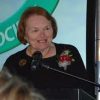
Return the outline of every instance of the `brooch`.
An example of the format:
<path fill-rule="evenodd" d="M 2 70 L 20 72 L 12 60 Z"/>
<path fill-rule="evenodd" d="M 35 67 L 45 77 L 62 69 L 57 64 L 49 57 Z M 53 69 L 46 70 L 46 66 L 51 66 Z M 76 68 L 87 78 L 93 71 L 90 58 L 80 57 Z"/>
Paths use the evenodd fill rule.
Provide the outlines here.
<path fill-rule="evenodd" d="M 25 59 L 21 59 L 19 62 L 19 66 L 25 66 L 27 62 L 27 60 Z"/>

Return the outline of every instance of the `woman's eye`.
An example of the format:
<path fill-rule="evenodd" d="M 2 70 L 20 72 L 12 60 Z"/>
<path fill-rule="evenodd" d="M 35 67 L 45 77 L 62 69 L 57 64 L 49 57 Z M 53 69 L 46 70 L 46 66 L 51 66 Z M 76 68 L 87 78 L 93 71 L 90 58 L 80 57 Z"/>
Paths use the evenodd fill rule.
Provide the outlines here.
<path fill-rule="evenodd" d="M 38 32 L 38 30 L 33 30 L 33 32 Z"/>
<path fill-rule="evenodd" d="M 31 30 L 30 33 L 38 32 L 38 30 L 34 29 L 36 30 Z"/>
<path fill-rule="evenodd" d="M 48 27 L 46 28 L 44 29 L 46 30 L 50 30 L 50 28 Z"/>

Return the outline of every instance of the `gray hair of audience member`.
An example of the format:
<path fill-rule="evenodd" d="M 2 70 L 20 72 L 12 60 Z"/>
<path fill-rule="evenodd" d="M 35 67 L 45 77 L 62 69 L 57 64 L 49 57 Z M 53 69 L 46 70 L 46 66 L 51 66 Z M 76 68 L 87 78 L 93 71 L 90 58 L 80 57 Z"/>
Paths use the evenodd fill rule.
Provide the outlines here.
<path fill-rule="evenodd" d="M 28 85 L 28 84 L 17 77 L 16 76 L 12 76 L 6 71 L 7 72 L 1 71 L 0 74 L 0 100 L 46 100 L 40 93 L 36 91 L 36 89 Z"/>

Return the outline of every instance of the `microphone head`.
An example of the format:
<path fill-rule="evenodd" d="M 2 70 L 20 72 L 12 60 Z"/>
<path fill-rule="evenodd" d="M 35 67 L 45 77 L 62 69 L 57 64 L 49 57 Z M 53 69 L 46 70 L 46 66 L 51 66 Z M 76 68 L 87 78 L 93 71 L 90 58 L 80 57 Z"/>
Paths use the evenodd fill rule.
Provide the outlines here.
<path fill-rule="evenodd" d="M 36 51 L 32 56 L 35 61 L 43 60 L 42 59 L 42 53 L 40 51 Z"/>
<path fill-rule="evenodd" d="M 31 69 L 36 69 L 40 67 L 41 67 L 42 55 L 43 54 L 39 51 L 37 51 L 32 55 L 33 59 L 31 63 Z"/>

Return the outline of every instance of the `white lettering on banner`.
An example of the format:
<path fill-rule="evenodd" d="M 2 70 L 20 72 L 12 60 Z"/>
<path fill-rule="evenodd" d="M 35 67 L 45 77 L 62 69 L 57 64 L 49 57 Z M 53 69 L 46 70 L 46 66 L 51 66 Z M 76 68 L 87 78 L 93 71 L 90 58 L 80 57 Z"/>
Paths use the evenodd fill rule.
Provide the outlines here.
<path fill-rule="evenodd" d="M 13 29 L 12 28 L 11 26 L 9 27 L 5 30 L 5 39 L 8 41 L 12 41 L 16 38 L 12 37 L 9 37 L 8 34 L 9 31 Z"/>
<path fill-rule="evenodd" d="M 2 46 L 5 42 L 5 37 L 3 33 L 1 31 L 0 34 L 0 39 L 1 37 L 0 46 Z"/>
<path fill-rule="evenodd" d="M 15 23 L 17 24 L 13 24 L 13 25 L 6 28 L 4 33 L 2 32 L 0 32 L 0 46 L 3 46 L 7 40 L 8 43 L 9 42 L 14 41 L 16 39 L 17 35 L 16 36 L 17 30 L 17 28 L 16 28 L 18 24 L 18 22 Z M 13 30 L 13 36 L 9 36 L 11 30 L 12 32 Z"/>

